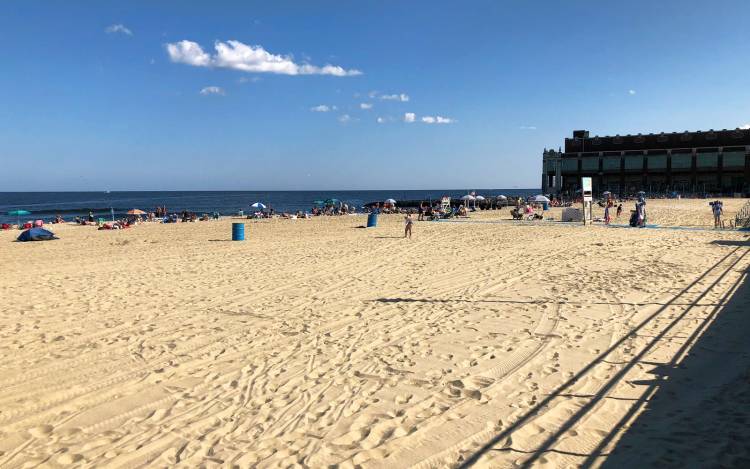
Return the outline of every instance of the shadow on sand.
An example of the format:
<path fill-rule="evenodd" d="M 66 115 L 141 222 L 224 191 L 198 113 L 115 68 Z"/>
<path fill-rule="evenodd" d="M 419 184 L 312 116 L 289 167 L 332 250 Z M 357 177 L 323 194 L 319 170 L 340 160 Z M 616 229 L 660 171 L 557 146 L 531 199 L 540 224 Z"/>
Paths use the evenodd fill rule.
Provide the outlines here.
<path fill-rule="evenodd" d="M 575 454 L 584 459 L 580 466 L 587 467 L 602 463 L 601 458 L 605 457 L 604 465 L 608 467 L 649 467 L 670 465 L 668 460 L 647 460 L 639 443 L 647 438 L 657 438 L 655 448 L 664 449 L 671 445 L 680 446 L 685 428 L 670 426 L 669 421 L 679 414 L 700 427 L 703 397 L 710 394 L 693 392 L 697 389 L 719 392 L 718 385 L 740 379 L 750 365 L 750 321 L 743 318 L 749 308 L 750 286 L 746 280 L 748 272 L 744 272 L 726 291 L 714 306 L 708 306 L 706 314 L 670 362 L 658 364 L 654 379 L 640 381 L 632 384 L 644 387 L 642 397 L 630 402 L 630 409 L 594 449 L 584 454 Z M 646 361 L 648 354 L 670 335 L 676 333 L 673 329 L 684 320 L 719 283 L 726 287 L 727 277 L 748 254 L 749 250 L 736 246 L 719 261 L 633 328 L 630 333 L 614 343 L 593 360 L 464 460 L 459 467 L 466 468 L 473 466 L 485 454 L 496 451 L 516 451 L 511 448 L 500 449 L 501 444 L 516 431 L 532 420 L 557 399 L 571 395 L 572 387 L 598 364 L 607 361 L 609 355 L 624 344 L 632 334 L 638 334 L 657 317 L 664 319 L 666 310 L 678 304 L 684 305 L 656 335 L 651 337 L 630 360 L 621 363 L 621 368 L 606 380 L 596 393 L 585 396 L 589 400 L 566 419 L 536 448 L 526 453 L 529 457 L 522 463 L 522 467 L 534 467 L 547 452 L 563 453 L 554 447 L 562 437 L 593 410 L 635 366 Z M 620 434 L 620 430 L 643 408 L 647 409 L 622 436 L 611 454 L 604 453 L 604 449 Z M 715 444 L 717 450 L 736 439 L 726 433 L 704 444 Z M 687 465 L 691 464 L 691 449 L 681 449 L 687 456 Z M 654 432 L 650 437 L 643 437 L 645 431 Z M 709 283 L 708 278 L 713 275 L 717 277 Z M 738 425 L 750 423 L 742 421 Z"/>

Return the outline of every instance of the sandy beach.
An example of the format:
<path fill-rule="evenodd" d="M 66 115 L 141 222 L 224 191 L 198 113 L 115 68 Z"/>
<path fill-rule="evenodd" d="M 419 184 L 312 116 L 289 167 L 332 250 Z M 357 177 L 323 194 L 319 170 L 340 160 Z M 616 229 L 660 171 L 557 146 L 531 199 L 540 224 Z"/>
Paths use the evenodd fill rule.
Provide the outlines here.
<path fill-rule="evenodd" d="M 143 224 L 127 230 L 103 231 L 81 226 L 54 226 L 59 241 L 11 243 L 18 232 L 0 232 L 0 357 L 0 467 L 399 467 L 522 467 L 747 466 L 750 410 L 750 288 L 747 282 L 750 243 L 747 233 L 714 229 L 707 200 L 649 200 L 649 221 L 664 229 L 641 229 L 509 221 L 508 210 L 475 213 L 468 221 L 415 223 L 413 239 L 403 239 L 402 216 L 382 216 L 376 229 L 363 229 L 365 216 L 247 221 L 245 242 L 230 242 L 232 220 L 164 225 Z M 725 214 L 731 218 L 746 200 L 725 199 Z M 617 223 L 626 224 L 631 204 Z"/>

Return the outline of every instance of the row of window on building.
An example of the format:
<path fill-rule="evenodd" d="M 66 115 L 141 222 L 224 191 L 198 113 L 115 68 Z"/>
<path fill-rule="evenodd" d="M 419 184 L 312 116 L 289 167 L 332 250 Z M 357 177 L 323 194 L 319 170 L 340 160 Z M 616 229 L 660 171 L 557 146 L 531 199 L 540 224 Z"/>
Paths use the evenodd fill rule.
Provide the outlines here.
<path fill-rule="evenodd" d="M 627 170 L 658 169 L 668 169 L 667 154 L 659 154 L 642 157 L 636 155 L 593 157 L 572 158 L 568 157 L 562 158 L 562 172 L 577 172 L 580 159 L 582 171 L 599 171 L 601 159 L 601 167 L 603 171 L 620 171 L 621 167 Z M 722 167 L 729 169 L 741 169 L 745 167 L 745 151 L 724 151 L 722 155 Z M 714 152 L 696 153 L 696 168 L 719 168 L 719 152 Z M 693 158 L 692 154 L 671 154 L 671 169 L 691 170 Z M 550 161 L 545 168 L 547 172 L 555 172 L 554 163 Z"/>

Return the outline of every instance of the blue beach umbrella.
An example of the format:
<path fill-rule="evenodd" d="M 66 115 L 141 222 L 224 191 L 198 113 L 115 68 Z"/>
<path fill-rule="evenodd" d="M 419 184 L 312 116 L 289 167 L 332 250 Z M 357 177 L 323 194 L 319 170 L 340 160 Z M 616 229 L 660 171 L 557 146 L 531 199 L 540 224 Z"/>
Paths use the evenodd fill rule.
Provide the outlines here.
<path fill-rule="evenodd" d="M 251 208 L 258 210 L 263 210 L 267 207 L 264 204 L 260 202 L 257 202 L 253 204 L 252 203 Z"/>
<path fill-rule="evenodd" d="M 11 211 L 7 212 L 7 215 L 12 216 L 17 216 L 17 224 L 20 225 L 20 216 L 30 215 L 32 213 L 23 209 L 19 210 Z"/>

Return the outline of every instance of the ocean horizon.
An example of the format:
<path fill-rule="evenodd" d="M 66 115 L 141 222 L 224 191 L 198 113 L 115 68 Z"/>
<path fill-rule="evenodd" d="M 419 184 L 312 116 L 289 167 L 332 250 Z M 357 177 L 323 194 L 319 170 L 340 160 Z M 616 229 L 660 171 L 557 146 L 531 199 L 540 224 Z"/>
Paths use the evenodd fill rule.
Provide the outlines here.
<path fill-rule="evenodd" d="M 486 197 L 501 195 L 525 197 L 539 193 L 540 188 L 522 189 L 509 189 L 368 190 L 270 191 L 87 191 L 83 192 L 65 191 L 0 192 L 0 222 L 15 222 L 18 217 L 6 215 L 9 211 L 26 210 L 32 214 L 21 218 L 49 220 L 58 214 L 71 221 L 75 216 L 85 216 L 91 211 L 98 217 L 109 217 L 113 210 L 117 217 L 131 209 L 153 210 L 156 206 L 166 206 L 170 213 L 186 210 L 198 213 L 218 212 L 222 215 L 229 215 L 241 210 L 247 211 L 252 203 L 259 202 L 279 212 L 310 211 L 314 200 L 337 199 L 359 209 L 367 203 L 389 199 L 402 200 L 435 200 L 445 195 L 455 198 L 473 191 Z"/>

